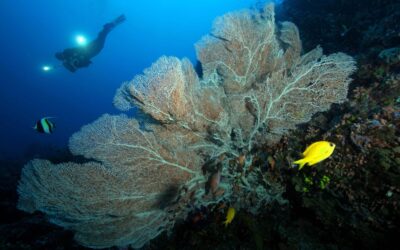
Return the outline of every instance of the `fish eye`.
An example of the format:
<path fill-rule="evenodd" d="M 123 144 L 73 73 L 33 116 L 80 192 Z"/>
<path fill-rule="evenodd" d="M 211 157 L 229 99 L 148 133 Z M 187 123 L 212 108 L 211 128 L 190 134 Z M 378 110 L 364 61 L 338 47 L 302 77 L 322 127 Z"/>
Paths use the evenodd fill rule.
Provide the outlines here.
<path fill-rule="evenodd" d="M 335 145 L 336 144 L 330 143 L 329 142 L 330 147 L 334 147 Z"/>

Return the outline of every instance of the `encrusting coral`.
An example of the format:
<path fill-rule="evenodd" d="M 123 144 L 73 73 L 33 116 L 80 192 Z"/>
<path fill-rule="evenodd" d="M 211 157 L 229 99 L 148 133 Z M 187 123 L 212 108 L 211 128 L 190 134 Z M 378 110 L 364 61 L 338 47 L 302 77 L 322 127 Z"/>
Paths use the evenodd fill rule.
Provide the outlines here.
<path fill-rule="evenodd" d="M 273 185 L 260 170 L 250 167 L 253 161 L 251 150 L 264 144 L 272 145 L 297 124 L 309 121 L 315 112 L 326 111 L 332 103 L 342 103 L 346 98 L 350 75 L 355 69 L 355 62 L 351 57 L 341 53 L 324 56 L 320 47 L 301 56 L 301 43 L 296 25 L 287 21 L 276 26 L 273 5 L 268 5 L 262 10 L 245 10 L 226 14 L 215 21 L 211 34 L 204 37 L 196 44 L 197 54 L 203 69 L 203 74 L 200 79 L 189 60 L 163 56 L 142 74 L 122 85 L 117 91 L 114 101 L 115 106 L 124 111 L 136 106 L 154 121 L 141 124 L 137 118 L 124 115 L 104 115 L 91 124 L 85 126 L 71 137 L 69 146 L 72 153 L 93 160 L 86 163 L 73 163 L 53 164 L 46 160 L 33 160 L 24 167 L 18 189 L 20 196 L 18 206 L 21 210 L 32 212 L 37 210 L 46 214 L 51 222 L 74 231 L 76 239 L 80 244 L 94 248 L 129 245 L 138 248 L 164 231 L 171 229 L 178 218 L 184 218 L 194 206 L 211 205 L 223 200 L 234 204 L 236 209 L 246 209 L 256 214 L 263 204 L 274 201 L 286 202 L 281 196 L 285 187 Z M 215 190 L 213 197 L 208 196 L 205 188 L 208 177 L 220 172 L 219 190 Z M 239 167 L 235 168 L 229 163 L 238 158 Z"/>

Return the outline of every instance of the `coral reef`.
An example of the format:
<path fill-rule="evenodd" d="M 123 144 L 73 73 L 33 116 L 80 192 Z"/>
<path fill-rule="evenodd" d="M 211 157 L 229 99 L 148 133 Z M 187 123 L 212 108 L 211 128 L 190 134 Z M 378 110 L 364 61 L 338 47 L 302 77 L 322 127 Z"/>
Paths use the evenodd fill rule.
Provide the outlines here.
<path fill-rule="evenodd" d="M 254 151 L 266 144 L 272 146 L 297 125 L 309 121 L 315 113 L 328 110 L 332 103 L 343 103 L 346 99 L 350 75 L 355 69 L 355 62 L 351 57 L 341 53 L 325 56 L 319 47 L 301 56 L 301 44 L 298 31 L 294 23 L 286 22 L 275 25 L 273 5 L 268 5 L 262 10 L 247 10 L 226 14 L 215 21 L 211 34 L 204 37 L 196 44 L 197 54 L 204 71 L 200 79 L 188 59 L 181 60 L 174 57 L 162 57 L 140 75 L 119 87 L 114 100 L 114 105 L 124 111 L 137 106 L 147 117 L 139 122 L 136 117 L 129 117 L 125 115 L 104 115 L 91 124 L 85 126 L 70 138 L 70 150 L 75 155 L 81 155 L 90 160 L 84 163 L 71 162 L 54 164 L 46 160 L 34 159 L 24 167 L 18 188 L 19 196 L 18 208 L 28 212 L 40 211 L 46 214 L 51 222 L 75 232 L 75 238 L 80 244 L 94 248 L 129 245 L 138 248 L 165 231 L 169 231 L 178 219 L 184 218 L 196 207 L 212 205 L 222 201 L 232 204 L 237 210 L 244 209 L 254 214 L 266 205 L 276 202 L 280 204 L 287 203 L 282 196 L 285 189 L 277 175 L 260 167 L 265 160 L 274 165 L 273 159 L 255 155 Z M 207 192 L 207 185 L 219 184 L 210 188 L 211 192 Z"/>
<path fill-rule="evenodd" d="M 400 85 L 398 51 L 399 32 L 397 22 L 399 14 L 398 1 L 385 0 L 361 1 L 315 1 L 289 0 L 284 3 L 283 10 L 289 19 L 299 23 L 299 27 L 311 27 L 304 35 L 307 46 L 318 44 L 331 51 L 339 50 L 356 53 L 359 69 L 355 75 L 349 94 L 349 102 L 317 116 L 308 124 L 288 137 L 287 142 L 283 142 L 284 152 L 272 156 L 288 161 L 297 157 L 292 152 L 301 150 L 303 145 L 311 142 L 317 138 L 322 138 L 332 141 L 337 145 L 335 153 L 331 160 L 321 164 L 315 169 L 310 169 L 297 174 L 289 169 L 287 191 L 288 199 L 297 212 L 298 216 L 310 215 L 309 221 L 328 232 L 339 232 L 328 237 L 339 246 L 349 246 L 349 248 L 382 249 L 390 248 L 397 240 L 400 231 L 399 192 L 399 171 L 400 115 Z M 325 175 L 331 181 L 322 189 L 319 185 Z M 330 32 L 314 29 L 318 26 L 323 27 L 327 23 L 332 24 L 326 27 Z M 343 25 L 345 33 L 340 34 Z M 336 42 L 342 36 L 341 43 Z"/>
<path fill-rule="evenodd" d="M 364 246 L 369 249 L 374 249 L 387 246 L 397 237 L 399 231 L 400 215 L 399 203 L 400 199 L 400 188 L 399 184 L 400 176 L 400 151 L 400 119 L 398 115 L 400 111 L 400 104 L 386 104 L 390 99 L 395 100 L 395 98 L 385 94 L 390 87 L 394 95 L 400 95 L 399 80 L 394 84 L 395 88 L 391 87 L 393 76 L 390 76 L 379 85 L 374 85 L 368 88 L 358 87 L 354 89 L 349 103 L 344 107 L 337 123 L 333 126 L 319 124 L 315 121 L 308 124 L 304 132 L 299 132 L 290 136 L 289 140 L 295 141 L 306 134 L 311 138 L 327 138 L 337 144 L 336 151 L 331 161 L 327 162 L 317 169 L 307 170 L 300 174 L 294 174 L 289 177 L 290 181 L 297 192 L 296 197 L 301 200 L 299 205 L 315 215 L 318 221 L 328 231 L 340 229 L 347 235 L 339 234 L 331 240 L 339 242 L 345 239 L 352 239 L 356 244 Z M 331 181 L 322 188 L 318 185 L 326 175 Z M 293 142 L 288 148 L 297 147 Z"/>
<path fill-rule="evenodd" d="M 279 11 L 279 15 L 290 21 L 294 22 L 300 29 L 308 32 L 302 32 L 302 37 L 305 49 L 311 49 L 317 45 L 321 45 L 328 52 L 342 51 L 348 53 L 364 57 L 376 56 L 382 50 L 398 46 L 400 39 L 399 35 L 400 30 L 397 23 L 400 17 L 400 13 L 398 11 L 400 4 L 398 0 L 371 0 L 367 1 L 357 0 L 329 0 L 325 1 L 313 0 L 286 0 L 282 5 Z"/>

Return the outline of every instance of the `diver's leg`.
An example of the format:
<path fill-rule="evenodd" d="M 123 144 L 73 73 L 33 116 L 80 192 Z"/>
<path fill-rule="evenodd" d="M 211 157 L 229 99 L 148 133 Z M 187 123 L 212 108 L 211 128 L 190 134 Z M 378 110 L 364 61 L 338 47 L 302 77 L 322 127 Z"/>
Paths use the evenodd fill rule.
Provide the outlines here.
<path fill-rule="evenodd" d="M 125 21 L 126 19 L 124 15 L 121 15 L 118 17 L 113 21 L 109 23 L 107 23 L 103 26 L 103 30 L 98 34 L 98 38 L 97 39 L 105 41 L 105 39 L 109 32 L 113 29 L 118 25 Z"/>
<path fill-rule="evenodd" d="M 107 36 L 110 31 L 110 30 L 103 29 L 98 35 L 96 39 L 89 44 L 88 45 L 86 48 L 87 56 L 90 58 L 94 57 L 96 55 L 103 49 L 105 42 Z"/>
<path fill-rule="evenodd" d="M 96 55 L 103 49 L 105 42 L 107 36 L 109 32 L 126 19 L 124 15 L 122 15 L 118 17 L 113 21 L 104 25 L 102 31 L 99 32 L 97 38 L 88 45 L 87 48 L 88 57 L 90 58 Z"/>
<path fill-rule="evenodd" d="M 116 18 L 116 19 L 111 22 L 104 25 L 103 28 L 103 32 L 105 29 L 108 33 L 110 31 L 118 25 L 125 21 L 126 19 L 124 15 L 120 15 L 120 16 Z"/>

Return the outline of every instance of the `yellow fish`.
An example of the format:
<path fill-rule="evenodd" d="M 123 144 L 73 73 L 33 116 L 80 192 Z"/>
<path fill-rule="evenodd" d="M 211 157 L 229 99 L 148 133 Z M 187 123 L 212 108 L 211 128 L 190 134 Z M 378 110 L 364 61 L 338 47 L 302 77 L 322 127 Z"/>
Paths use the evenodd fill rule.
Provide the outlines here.
<path fill-rule="evenodd" d="M 226 219 L 223 224 L 225 224 L 225 226 L 226 226 L 231 223 L 234 218 L 236 212 L 234 208 L 232 207 L 231 206 L 228 210 L 226 217 Z"/>
<path fill-rule="evenodd" d="M 327 141 L 319 141 L 312 144 L 308 147 L 306 149 L 303 153 L 304 158 L 301 159 L 294 162 L 294 164 L 299 164 L 299 170 L 301 170 L 307 163 L 310 167 L 311 166 L 328 158 L 333 152 L 335 148 L 335 144 Z"/>

